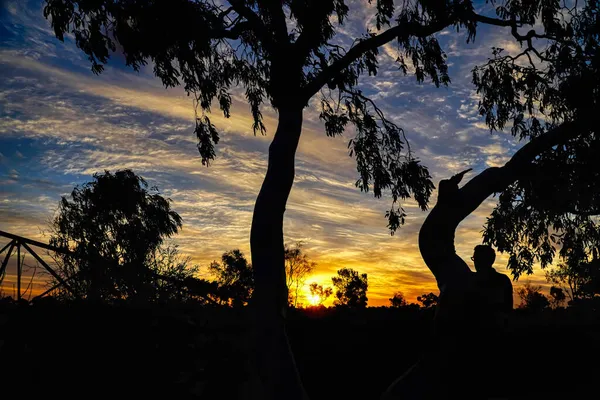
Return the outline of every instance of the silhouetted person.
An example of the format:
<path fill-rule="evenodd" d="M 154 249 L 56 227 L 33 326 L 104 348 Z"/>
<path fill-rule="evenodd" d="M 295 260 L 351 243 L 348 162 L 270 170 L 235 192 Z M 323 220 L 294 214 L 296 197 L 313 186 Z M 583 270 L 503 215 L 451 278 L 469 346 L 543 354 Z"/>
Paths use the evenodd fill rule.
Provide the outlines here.
<path fill-rule="evenodd" d="M 473 310 L 473 317 L 477 319 L 473 325 L 473 340 L 471 354 L 466 358 L 470 364 L 478 366 L 474 371 L 473 378 L 475 382 L 473 389 L 476 393 L 491 396 L 502 396 L 503 387 L 500 376 L 510 369 L 510 358 L 511 350 L 506 340 L 508 317 L 513 308 L 513 287 L 509 277 L 496 271 L 493 267 L 496 255 L 492 247 L 485 245 L 479 245 L 475 247 L 472 259 L 474 263 L 475 270 L 472 294 Z"/>
<path fill-rule="evenodd" d="M 490 313 L 500 314 L 510 312 L 513 308 L 513 289 L 511 281 L 506 275 L 497 272 L 493 267 L 496 256 L 495 252 L 492 247 L 485 245 L 479 245 L 474 248 L 474 253 L 472 258 L 476 272 L 475 277 L 475 282 L 479 296 L 483 297 L 482 299 Z"/>
<path fill-rule="evenodd" d="M 496 256 L 494 249 L 487 245 L 479 245 L 474 248 L 474 252 L 472 258 L 476 272 L 469 271 L 462 273 L 459 277 L 449 280 L 441 291 L 439 306 L 436 313 L 436 328 L 440 334 L 460 334 L 467 330 L 501 330 L 504 326 L 507 315 L 513 308 L 513 290 L 511 280 L 505 275 L 497 272 L 493 267 Z"/>

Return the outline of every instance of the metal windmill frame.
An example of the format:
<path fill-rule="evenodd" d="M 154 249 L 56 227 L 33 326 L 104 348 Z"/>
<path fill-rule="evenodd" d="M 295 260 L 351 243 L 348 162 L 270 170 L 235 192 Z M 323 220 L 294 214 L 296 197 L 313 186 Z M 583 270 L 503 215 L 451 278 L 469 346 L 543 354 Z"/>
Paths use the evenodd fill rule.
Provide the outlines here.
<path fill-rule="evenodd" d="M 0 230 L 0 237 L 4 237 L 10 239 L 9 243 L 0 249 L 0 255 L 6 251 L 7 252 L 0 266 L 0 277 L 4 275 L 11 255 L 16 247 L 17 263 L 17 300 L 20 300 L 22 295 L 21 290 L 22 272 L 21 247 L 36 259 L 39 264 L 58 281 L 58 283 L 42 293 L 34 297 L 32 300 L 39 299 L 63 285 L 69 292 L 78 297 L 77 293 L 69 286 L 68 281 L 74 278 L 76 274 L 66 279 L 64 279 L 39 256 L 32 248 L 32 246 L 63 254 L 67 253 L 66 251 L 41 242 L 6 232 Z"/>

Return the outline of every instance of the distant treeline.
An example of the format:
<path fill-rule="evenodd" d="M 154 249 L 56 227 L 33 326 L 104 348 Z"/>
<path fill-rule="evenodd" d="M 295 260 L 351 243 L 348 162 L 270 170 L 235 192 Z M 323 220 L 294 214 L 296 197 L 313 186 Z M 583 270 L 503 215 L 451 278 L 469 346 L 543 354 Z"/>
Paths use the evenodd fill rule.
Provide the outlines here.
<path fill-rule="evenodd" d="M 84 299 L 99 303 L 189 303 L 235 307 L 247 305 L 251 298 L 254 287 L 253 267 L 239 249 L 224 252 L 220 261 L 213 261 L 207 268 L 212 279 L 200 278 L 201 266 L 192 264 L 190 258 L 182 255 L 177 246 L 165 244 L 165 240 L 178 232 L 182 225 L 182 219 L 171 207 L 171 200 L 162 196 L 156 187 L 149 187 L 145 180 L 128 169 L 113 173 L 107 171 L 94 175 L 92 181 L 75 187 L 70 196 L 61 198 L 58 209 L 50 225 L 50 244 L 61 251 L 53 254 L 58 274 L 68 284 L 60 286 L 50 294 L 60 300 Z M 305 286 L 316 266 L 306 253 L 302 242 L 286 245 L 284 251 L 288 304 L 293 307 L 322 307 L 331 296 L 335 307 L 363 308 L 368 305 L 368 275 L 349 268 L 341 268 L 331 279 L 331 286 L 308 282 L 308 292 Z M 591 262 L 574 256 L 546 273 L 546 278 L 552 285 L 548 296 L 543 294 L 540 287 L 527 284 L 516 290 L 522 301 L 520 307 L 532 311 L 540 311 L 568 306 L 586 306 L 596 309 L 600 292 L 600 260 L 595 252 Z M 391 308 L 434 308 L 438 300 L 436 293 L 425 293 L 417 297 L 417 303 L 408 304 L 402 292 L 397 292 L 388 300 Z M 59 280 L 53 279 L 48 285 L 56 285 Z"/>

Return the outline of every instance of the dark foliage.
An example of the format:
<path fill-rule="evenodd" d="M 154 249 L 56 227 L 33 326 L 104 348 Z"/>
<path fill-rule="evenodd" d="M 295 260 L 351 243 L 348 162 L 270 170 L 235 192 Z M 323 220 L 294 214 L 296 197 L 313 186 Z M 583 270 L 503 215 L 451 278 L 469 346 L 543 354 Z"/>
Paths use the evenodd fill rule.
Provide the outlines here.
<path fill-rule="evenodd" d="M 553 286 L 552 286 L 550 290 L 550 302 L 553 308 L 560 308 L 566 299 L 566 296 L 563 290 L 560 288 Z"/>
<path fill-rule="evenodd" d="M 325 288 L 317 283 L 314 282 L 309 285 L 309 289 L 312 296 L 318 300 L 318 306 L 320 306 L 333 294 L 333 290 L 330 286 Z"/>
<path fill-rule="evenodd" d="M 335 299 L 334 304 L 337 306 L 343 306 L 353 308 L 363 308 L 367 306 L 368 299 L 366 295 L 368 287 L 368 281 L 367 274 L 360 274 L 355 270 L 348 268 L 344 268 L 337 271 L 337 276 L 332 278 L 332 282 L 335 288 Z"/>
<path fill-rule="evenodd" d="M 423 308 L 427 309 L 431 309 L 436 307 L 438 303 L 439 299 L 439 297 L 435 294 L 431 292 L 432 293 L 424 294 L 422 295 L 417 297 L 417 301 L 421 304 Z"/>
<path fill-rule="evenodd" d="M 556 145 L 539 154 L 528 169 L 499 196 L 499 202 L 487 222 L 484 235 L 486 241 L 509 255 L 508 266 L 515 277 L 532 273 L 534 263 L 539 262 L 543 268 L 551 263 L 558 254 L 561 262 L 588 262 L 600 247 L 600 229 L 598 223 L 600 187 L 600 167 L 596 155 L 600 146 L 600 138 L 597 131 L 600 81 L 600 58 L 598 53 L 600 28 L 600 2 L 593 0 L 573 4 L 554 1 L 504 2 L 498 9 L 500 15 L 506 18 L 515 18 L 527 22 L 533 21 L 533 14 L 526 16 L 527 10 L 534 10 L 541 25 L 543 31 L 532 30 L 525 34 L 513 30 L 512 35 L 521 43 L 523 52 L 516 56 L 507 55 L 501 48 L 494 49 L 493 56 L 486 65 L 473 69 L 473 81 L 481 95 L 480 110 L 491 130 L 511 126 L 512 135 L 524 140 L 543 136 L 547 131 L 561 124 L 573 123 L 569 133 Z M 527 3 L 528 7 L 520 10 Z"/>
<path fill-rule="evenodd" d="M 75 188 L 69 197 L 63 197 L 51 226 L 50 244 L 66 252 L 57 254 L 59 269 L 65 279 L 70 278 L 69 285 L 75 290 L 74 294 L 60 288 L 63 296 L 75 296 L 101 301 L 110 301 L 126 299 L 144 301 L 156 300 L 161 293 L 167 296 L 174 295 L 169 288 L 161 287 L 158 276 L 162 274 L 175 280 L 193 276 L 194 268 L 188 265 L 190 260 L 180 258 L 176 248 L 161 248 L 164 239 L 176 233 L 181 226 L 181 218 L 170 206 L 170 200 L 161 196 L 157 188 L 148 188 L 146 181 L 128 169 L 113 174 L 108 171 L 94 175 L 94 180 Z"/>
<path fill-rule="evenodd" d="M 389 299 L 391 308 L 398 308 L 405 307 L 407 304 L 406 300 L 402 292 L 396 292 L 393 297 Z"/>
<path fill-rule="evenodd" d="M 214 261 L 209 267 L 210 272 L 216 277 L 216 281 L 219 287 L 219 295 L 220 301 L 233 307 L 240 307 L 246 305 L 250 299 L 254 286 L 254 279 L 251 266 L 246 259 L 244 255 L 238 248 L 224 253 L 221 258 L 221 263 Z"/>
<path fill-rule="evenodd" d="M 565 262 L 559 264 L 554 268 L 546 272 L 546 279 L 551 283 L 558 286 L 569 298 L 570 301 L 585 301 L 593 299 L 600 294 L 600 262 L 597 258 L 595 251 L 592 251 L 593 255 L 592 261 L 588 261 L 583 249 L 579 248 L 567 252 L 567 256 Z"/>
<path fill-rule="evenodd" d="M 521 300 L 521 304 L 519 308 L 532 312 L 537 313 L 544 311 L 550 307 L 550 302 L 546 296 L 541 293 L 541 286 L 534 286 L 528 283 L 526 283 L 522 288 L 517 289 L 517 293 Z"/>

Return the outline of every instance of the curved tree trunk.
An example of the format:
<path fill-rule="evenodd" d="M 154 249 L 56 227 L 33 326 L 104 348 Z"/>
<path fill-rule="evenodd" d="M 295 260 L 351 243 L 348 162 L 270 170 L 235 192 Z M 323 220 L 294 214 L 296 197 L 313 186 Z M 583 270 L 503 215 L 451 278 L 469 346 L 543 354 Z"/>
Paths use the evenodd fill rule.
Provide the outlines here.
<path fill-rule="evenodd" d="M 266 176 L 255 204 L 251 232 L 251 250 L 255 281 L 255 288 L 251 303 L 255 323 L 254 332 L 255 360 L 261 388 L 260 398 L 265 400 L 276 399 L 307 399 L 306 395 L 299 377 L 293 355 L 289 345 L 285 329 L 285 317 L 288 301 L 288 291 L 286 283 L 283 230 L 283 219 L 287 200 L 293 184 L 295 155 L 301 133 L 302 121 L 302 107 L 280 108 L 278 126 L 273 140 L 269 148 L 268 168 Z"/>
<path fill-rule="evenodd" d="M 455 253 L 454 242 L 456 228 L 463 220 L 480 206 L 483 201 L 493 194 L 501 192 L 514 182 L 528 174 L 532 161 L 543 152 L 580 134 L 577 124 L 571 123 L 564 123 L 541 136 L 533 139 L 516 152 L 504 166 L 488 168 L 473 178 L 459 189 L 458 185 L 459 179 L 441 180 L 438 190 L 438 201 L 427 216 L 419 233 L 419 248 L 424 261 L 435 277 L 441 292 L 437 318 L 441 307 L 445 308 L 444 313 L 455 311 L 459 313 L 464 310 L 451 310 L 462 306 L 460 301 L 455 302 L 451 300 L 442 306 L 444 291 L 448 285 L 452 285 L 454 292 L 467 289 L 470 270 L 466 263 Z M 439 384 L 439 380 L 446 378 L 438 363 L 446 363 L 444 369 L 448 371 L 459 368 L 460 360 L 436 359 L 436 355 L 449 349 L 439 348 L 428 353 L 414 366 L 392 384 L 383 395 L 384 400 L 428 398 L 432 394 L 424 392 Z M 432 343 L 433 349 L 437 343 Z"/>

